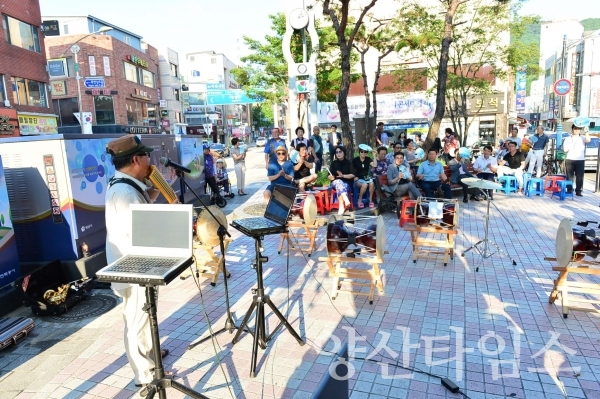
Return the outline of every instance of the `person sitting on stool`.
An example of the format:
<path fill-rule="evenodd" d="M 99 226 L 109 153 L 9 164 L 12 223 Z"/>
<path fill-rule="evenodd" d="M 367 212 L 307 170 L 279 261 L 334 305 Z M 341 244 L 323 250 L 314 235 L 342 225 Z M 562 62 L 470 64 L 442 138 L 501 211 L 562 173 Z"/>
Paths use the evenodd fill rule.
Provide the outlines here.
<path fill-rule="evenodd" d="M 499 165 L 497 169 L 498 177 L 501 177 L 505 175 L 514 175 L 517 181 L 519 187 L 517 192 L 522 193 L 523 191 L 523 171 L 525 163 L 525 158 L 521 152 L 517 150 L 517 143 L 513 141 L 508 141 L 508 153 L 504 156 L 503 160 L 499 161 Z"/>
<path fill-rule="evenodd" d="M 425 197 L 432 197 L 432 192 L 441 186 L 444 193 L 444 198 L 448 199 L 452 198 L 450 185 L 448 184 L 449 180 L 445 175 L 443 165 L 436 160 L 437 156 L 437 149 L 429 149 L 427 156 L 428 156 L 428 160 L 420 165 L 417 172 L 417 177 L 420 181 L 420 186 L 425 192 Z"/>
<path fill-rule="evenodd" d="M 478 157 L 473 166 L 474 170 L 477 174 L 478 178 L 490 181 L 495 181 L 495 174 L 498 166 L 496 158 L 491 156 L 493 149 L 490 145 L 486 145 L 483 149 L 482 155 Z M 487 188 L 486 192 L 489 199 L 493 200 L 493 190 Z"/>
<path fill-rule="evenodd" d="M 463 178 L 474 177 L 467 169 L 463 156 L 470 155 L 470 149 L 463 147 L 456 151 L 453 147 L 449 152 L 450 157 L 454 157 L 449 161 L 448 165 L 451 171 L 450 181 L 455 184 L 460 184 L 463 190 L 463 202 L 467 204 L 469 200 L 468 195 L 469 186 L 461 181 Z M 482 200 L 477 195 L 478 191 L 476 191 L 470 195 L 471 200 L 478 201 Z"/>

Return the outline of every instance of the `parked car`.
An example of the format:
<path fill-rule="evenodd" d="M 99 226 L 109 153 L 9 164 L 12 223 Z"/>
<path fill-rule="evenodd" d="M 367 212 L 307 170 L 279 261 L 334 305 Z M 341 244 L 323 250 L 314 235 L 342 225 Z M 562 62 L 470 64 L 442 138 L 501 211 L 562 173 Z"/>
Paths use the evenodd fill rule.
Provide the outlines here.
<path fill-rule="evenodd" d="M 258 137 L 256 140 L 256 147 L 262 147 L 266 146 L 267 141 L 265 137 Z"/>
<path fill-rule="evenodd" d="M 224 157 L 229 156 L 230 150 L 229 152 L 229 148 L 220 143 L 212 143 L 211 146 L 211 151 L 217 153 L 220 157 Z"/>
<path fill-rule="evenodd" d="M 586 143 L 586 147 L 585 154 L 586 158 L 585 163 L 585 170 L 596 170 L 598 158 L 598 147 L 600 143 L 600 138 L 596 137 L 591 137 L 591 141 L 588 143 Z"/>

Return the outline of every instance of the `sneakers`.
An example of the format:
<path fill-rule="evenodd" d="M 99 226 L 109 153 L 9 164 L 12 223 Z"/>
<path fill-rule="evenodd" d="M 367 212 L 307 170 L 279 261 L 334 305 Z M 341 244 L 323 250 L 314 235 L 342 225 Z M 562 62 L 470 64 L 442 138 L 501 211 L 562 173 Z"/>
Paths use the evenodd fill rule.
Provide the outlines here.
<path fill-rule="evenodd" d="M 581 192 L 576 192 L 575 195 L 581 197 L 583 196 Z"/>
<path fill-rule="evenodd" d="M 481 198 L 480 197 L 476 195 L 472 195 L 470 198 L 471 200 L 476 201 L 481 201 Z"/>
<path fill-rule="evenodd" d="M 464 197 L 463 199 L 463 203 L 468 203 L 468 201 L 469 201 L 467 197 Z"/>

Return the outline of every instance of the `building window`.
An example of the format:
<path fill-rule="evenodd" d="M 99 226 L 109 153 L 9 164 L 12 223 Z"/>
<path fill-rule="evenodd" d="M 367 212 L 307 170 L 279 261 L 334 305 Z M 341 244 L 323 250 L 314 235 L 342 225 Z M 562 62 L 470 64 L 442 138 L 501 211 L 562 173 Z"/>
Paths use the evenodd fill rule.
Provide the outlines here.
<path fill-rule="evenodd" d="M 124 42 L 129 45 L 131 45 L 130 38 L 131 37 L 125 36 L 125 38 Z"/>
<path fill-rule="evenodd" d="M 53 109 L 55 114 L 59 116 L 58 121 L 58 127 L 69 126 L 76 126 L 80 124 L 75 116 L 75 114 L 79 112 L 78 102 L 76 97 L 73 98 L 55 99 L 52 100 Z"/>
<path fill-rule="evenodd" d="M 97 125 L 102 125 L 115 124 L 115 117 L 113 101 L 113 97 L 109 96 L 94 96 L 94 104 L 96 120 Z"/>
<path fill-rule="evenodd" d="M 0 106 L 3 105 L 4 105 L 4 103 L 7 99 L 5 85 L 4 75 L 0 75 Z"/>
<path fill-rule="evenodd" d="M 215 58 L 211 58 L 211 64 L 216 64 L 217 63 L 217 59 Z"/>
<path fill-rule="evenodd" d="M 138 83 L 137 68 L 137 67 L 131 64 L 125 62 L 123 63 L 124 67 L 124 71 L 125 79 L 132 82 L 137 83 Z"/>
<path fill-rule="evenodd" d="M 39 32 L 37 27 L 18 20 L 4 14 L 3 21 L 4 34 L 7 42 L 13 45 L 32 51 L 40 53 L 40 49 Z"/>
<path fill-rule="evenodd" d="M 179 75 L 178 70 L 178 66 L 172 63 L 170 63 L 171 76 L 178 77 Z"/>
<path fill-rule="evenodd" d="M 176 101 L 180 101 L 180 90 L 178 89 L 174 89 L 174 97 Z"/>
<path fill-rule="evenodd" d="M 145 70 L 141 69 L 142 80 L 142 84 L 147 87 L 154 88 L 155 88 L 154 78 L 154 74 L 152 72 Z"/>
<path fill-rule="evenodd" d="M 148 126 L 148 112 L 146 103 L 138 101 L 127 99 L 126 104 L 128 124 L 133 125 L 141 125 Z"/>
<path fill-rule="evenodd" d="M 180 112 L 175 112 L 175 119 L 177 123 L 182 123 L 182 119 L 181 114 Z"/>
<path fill-rule="evenodd" d="M 68 24 L 64 24 L 63 27 L 63 29 L 64 35 L 68 35 L 69 33 L 69 28 Z"/>
<path fill-rule="evenodd" d="M 42 107 L 47 107 L 46 85 L 44 83 L 17 77 L 11 77 L 13 93 L 13 100 L 15 104 Z"/>

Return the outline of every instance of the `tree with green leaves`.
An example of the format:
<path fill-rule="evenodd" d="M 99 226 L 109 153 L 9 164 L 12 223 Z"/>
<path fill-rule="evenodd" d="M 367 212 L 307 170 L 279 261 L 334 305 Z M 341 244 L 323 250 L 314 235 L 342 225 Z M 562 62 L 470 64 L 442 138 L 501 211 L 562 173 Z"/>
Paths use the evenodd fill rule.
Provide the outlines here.
<path fill-rule="evenodd" d="M 252 119 L 257 129 L 261 127 L 273 126 L 274 122 L 273 108 L 272 106 L 268 106 L 263 103 L 252 106 Z"/>
<path fill-rule="evenodd" d="M 323 0 L 323 14 L 331 21 L 337 40 L 337 46 L 339 50 L 339 54 L 341 71 L 341 79 L 336 100 L 340 115 L 343 144 L 347 147 L 350 154 L 354 151 L 347 99 L 351 81 L 352 55 L 352 51 L 355 39 L 363 23 L 363 20 L 368 12 L 376 4 L 377 0 L 372 0 L 358 12 L 358 17 L 354 18 L 350 13 L 350 4 L 351 0 Z"/>

